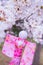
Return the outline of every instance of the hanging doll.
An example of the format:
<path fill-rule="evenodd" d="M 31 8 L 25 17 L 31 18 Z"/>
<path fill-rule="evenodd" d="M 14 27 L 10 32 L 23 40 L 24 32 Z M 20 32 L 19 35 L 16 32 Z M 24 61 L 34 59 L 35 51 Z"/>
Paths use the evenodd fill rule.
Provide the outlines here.
<path fill-rule="evenodd" d="M 28 65 L 31 65 L 32 64 L 35 51 L 36 45 L 35 43 L 32 43 L 26 40 L 27 38 L 27 32 L 23 30 L 23 32 L 22 30 L 19 34 L 19 37 L 16 37 L 12 35 L 8 34 L 7 34 L 4 45 L 2 51 L 2 53 L 8 56 L 9 58 L 10 56 L 12 60 L 10 61 L 9 65 L 24 65 L 22 64 L 27 65 L 28 62 Z M 23 61 L 25 62 L 22 62 Z"/>

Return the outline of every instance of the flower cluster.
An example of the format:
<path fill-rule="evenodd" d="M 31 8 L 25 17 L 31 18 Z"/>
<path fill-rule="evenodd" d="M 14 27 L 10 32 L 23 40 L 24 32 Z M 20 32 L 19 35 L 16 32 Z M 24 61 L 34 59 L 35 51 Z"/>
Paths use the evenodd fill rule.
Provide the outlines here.
<path fill-rule="evenodd" d="M 33 39 L 39 43 L 40 39 L 42 39 L 43 29 L 43 0 L 0 0 L 0 39 L 4 38 L 6 34 L 4 31 L 9 29 L 12 28 L 13 25 L 19 26 L 23 29 L 25 29 L 28 33 L 28 35 L 30 38 L 33 37 Z M 16 20 L 23 20 L 18 22 L 19 21 Z"/>
<path fill-rule="evenodd" d="M 6 32 L 5 34 L 6 30 L 7 30 L 11 28 L 13 24 L 15 24 L 14 20 L 15 20 L 13 13 L 13 2 L 10 0 L 0 0 L 0 42 L 5 38 Z M 1 39 L 2 39 L 2 40 L 1 41 Z"/>

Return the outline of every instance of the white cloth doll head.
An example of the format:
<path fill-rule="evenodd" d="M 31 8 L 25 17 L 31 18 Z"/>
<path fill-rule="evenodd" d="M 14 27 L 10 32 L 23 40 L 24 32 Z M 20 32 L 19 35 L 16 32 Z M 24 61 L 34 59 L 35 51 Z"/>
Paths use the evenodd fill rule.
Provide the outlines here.
<path fill-rule="evenodd" d="M 19 33 L 19 37 L 23 39 L 27 39 L 27 35 L 28 36 L 26 31 L 22 30 L 24 31 L 20 31 Z"/>

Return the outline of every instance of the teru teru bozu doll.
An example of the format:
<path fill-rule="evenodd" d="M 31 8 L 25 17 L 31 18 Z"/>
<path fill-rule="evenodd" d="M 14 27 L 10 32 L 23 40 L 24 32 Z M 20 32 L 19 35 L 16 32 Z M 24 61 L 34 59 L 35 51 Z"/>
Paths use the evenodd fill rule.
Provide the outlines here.
<path fill-rule="evenodd" d="M 36 44 L 34 43 L 32 43 L 26 40 L 28 35 L 27 36 L 27 32 L 23 30 L 24 31 L 20 31 L 19 36 L 19 37 L 14 36 L 10 34 L 7 34 L 4 45 L 2 51 L 2 53 L 8 56 L 9 58 L 10 56 L 12 60 L 9 62 L 9 65 L 27 65 L 28 62 L 28 65 L 32 65 L 34 53 L 35 52 Z"/>

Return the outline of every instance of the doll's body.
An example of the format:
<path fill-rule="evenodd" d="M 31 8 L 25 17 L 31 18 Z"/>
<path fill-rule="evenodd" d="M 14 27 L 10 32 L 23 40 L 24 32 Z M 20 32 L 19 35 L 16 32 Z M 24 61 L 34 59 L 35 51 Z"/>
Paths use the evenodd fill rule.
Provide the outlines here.
<path fill-rule="evenodd" d="M 27 38 L 27 32 L 26 31 L 22 31 L 19 33 L 19 37 L 14 36 L 10 34 L 7 34 L 4 45 L 2 51 L 2 53 L 9 57 L 11 57 L 11 62 L 10 60 L 9 65 L 28 65 L 26 64 L 31 65 L 32 65 L 34 55 L 36 46 L 36 44 L 28 41 L 26 40 Z"/>

